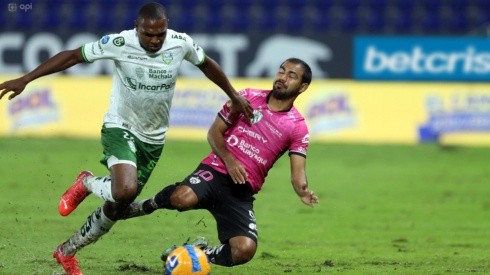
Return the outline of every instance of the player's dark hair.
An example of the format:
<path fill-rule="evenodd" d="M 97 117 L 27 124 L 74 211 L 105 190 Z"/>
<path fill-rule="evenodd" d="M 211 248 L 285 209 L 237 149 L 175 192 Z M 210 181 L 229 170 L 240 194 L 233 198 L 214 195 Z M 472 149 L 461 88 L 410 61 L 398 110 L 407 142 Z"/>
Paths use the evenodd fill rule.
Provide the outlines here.
<path fill-rule="evenodd" d="M 281 66 L 285 63 L 288 62 L 296 64 L 300 64 L 303 67 L 304 71 L 302 78 L 302 83 L 305 83 L 310 84 L 312 80 L 312 72 L 310 66 L 304 61 L 298 58 L 297 58 L 291 57 L 293 58 L 289 58 L 282 63 Z"/>
<path fill-rule="evenodd" d="M 143 19 L 156 20 L 167 19 L 166 10 L 164 6 L 162 4 L 154 2 L 150 2 L 141 6 L 138 12 L 138 14 L 137 21 L 141 22 Z"/>

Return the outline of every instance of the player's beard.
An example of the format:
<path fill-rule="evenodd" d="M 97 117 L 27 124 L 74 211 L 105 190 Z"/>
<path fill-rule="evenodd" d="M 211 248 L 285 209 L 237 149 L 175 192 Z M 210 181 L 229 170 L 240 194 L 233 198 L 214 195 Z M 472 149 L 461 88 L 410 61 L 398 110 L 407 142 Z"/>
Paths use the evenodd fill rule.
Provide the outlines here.
<path fill-rule="evenodd" d="M 274 87 L 273 86 L 272 92 L 272 96 L 277 99 L 281 100 L 285 100 L 290 99 L 295 97 L 299 94 L 297 90 L 288 92 L 287 91 L 283 92 L 280 91 Z M 285 86 L 284 88 L 286 88 Z"/>

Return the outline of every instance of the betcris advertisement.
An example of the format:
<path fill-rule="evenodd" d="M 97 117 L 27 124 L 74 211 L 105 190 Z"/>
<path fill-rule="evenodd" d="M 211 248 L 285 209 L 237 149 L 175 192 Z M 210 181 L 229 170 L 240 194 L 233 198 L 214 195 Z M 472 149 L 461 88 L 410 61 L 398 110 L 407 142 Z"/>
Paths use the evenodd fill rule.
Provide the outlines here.
<path fill-rule="evenodd" d="M 490 39 L 486 38 L 470 37 L 391 37 L 359 36 L 354 38 L 354 78 L 361 80 L 414 80 L 447 81 L 490 81 Z"/>

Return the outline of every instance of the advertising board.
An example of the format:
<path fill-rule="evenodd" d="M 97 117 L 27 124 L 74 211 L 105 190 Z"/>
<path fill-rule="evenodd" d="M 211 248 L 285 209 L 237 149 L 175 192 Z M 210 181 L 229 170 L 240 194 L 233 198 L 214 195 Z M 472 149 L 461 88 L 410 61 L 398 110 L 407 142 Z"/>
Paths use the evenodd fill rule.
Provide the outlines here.
<path fill-rule="evenodd" d="M 354 40 L 354 78 L 362 80 L 413 80 L 436 81 L 488 81 L 490 72 L 490 42 L 489 38 L 453 37 L 396 37 L 356 36 Z"/>
<path fill-rule="evenodd" d="M 396 143 L 403 144 L 413 144 L 423 142 L 436 142 L 452 144 L 490 144 L 490 84 L 477 83 L 374 82 L 364 82 L 329 80 L 314 80 L 309 89 L 298 97 L 295 105 L 304 116 L 309 127 L 312 142 Z M 66 77 L 54 76 L 37 80 L 28 86 L 27 90 L 12 101 L 4 100 L 0 101 L 0 136 L 69 136 L 98 138 L 103 117 L 108 105 L 111 80 L 107 77 Z M 226 95 L 210 81 L 203 79 L 180 79 L 177 83 L 170 115 L 170 129 L 166 135 L 170 138 L 205 140 L 208 127 L 215 118 L 217 113 L 227 99 Z M 271 80 L 261 79 L 248 80 L 244 79 L 233 79 L 233 83 L 236 89 L 252 88 L 270 89 L 272 84 Z"/>

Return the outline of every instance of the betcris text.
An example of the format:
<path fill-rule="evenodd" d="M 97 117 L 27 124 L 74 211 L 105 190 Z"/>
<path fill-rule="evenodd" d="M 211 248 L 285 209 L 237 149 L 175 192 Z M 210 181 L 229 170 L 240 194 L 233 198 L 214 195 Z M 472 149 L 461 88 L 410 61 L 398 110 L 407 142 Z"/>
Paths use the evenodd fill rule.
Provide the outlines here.
<path fill-rule="evenodd" d="M 373 37 L 361 36 L 355 38 L 354 53 L 355 58 L 354 69 L 354 75 L 355 79 L 376 80 L 424 80 L 469 81 L 489 81 L 490 71 L 490 40 L 483 38 L 445 37 Z"/>

